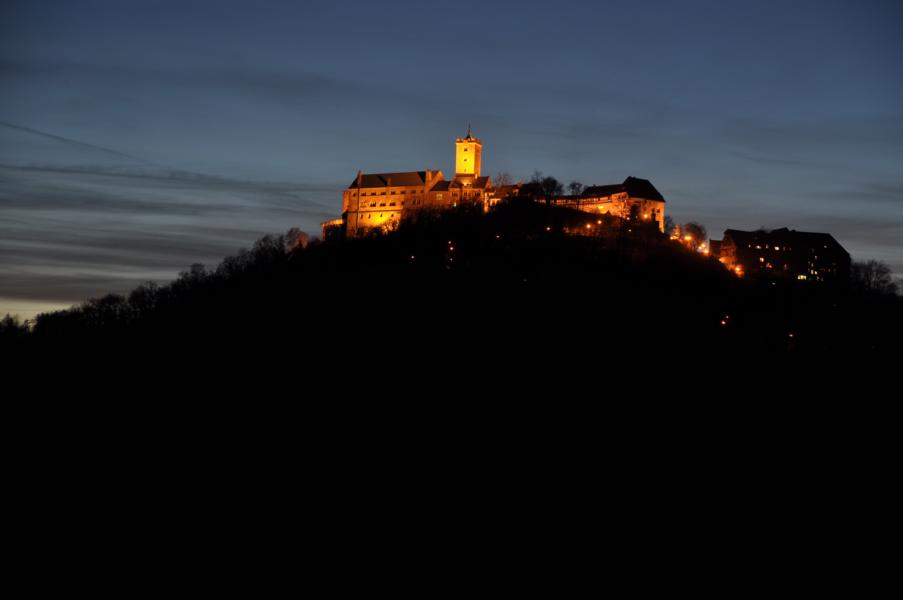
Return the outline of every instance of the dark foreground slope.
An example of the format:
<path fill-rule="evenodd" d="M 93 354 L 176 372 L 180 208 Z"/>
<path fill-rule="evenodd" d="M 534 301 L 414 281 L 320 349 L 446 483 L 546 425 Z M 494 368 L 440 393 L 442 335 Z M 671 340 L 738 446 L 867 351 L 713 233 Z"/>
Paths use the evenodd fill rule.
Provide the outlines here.
<path fill-rule="evenodd" d="M 293 241 L 285 236 L 269 236 L 210 271 L 196 266 L 167 286 L 141 285 L 127 297 L 113 296 L 90 300 L 78 308 L 39 316 L 32 334 L 4 341 L 5 350 L 21 356 L 76 355 L 144 364 L 190 361 L 281 361 L 309 373 L 380 382 L 423 367 L 451 373 L 459 369 L 487 369 L 502 362 L 524 365 L 524 370 L 563 369 L 586 375 L 616 375 L 624 370 L 653 377 L 667 364 L 717 365 L 736 369 L 737 373 L 766 375 L 773 366 L 802 358 L 841 363 L 846 357 L 881 356 L 894 351 L 901 328 L 900 299 L 869 297 L 843 289 L 739 280 L 714 261 L 690 252 L 650 230 L 612 221 L 599 222 L 583 213 L 528 203 L 512 203 L 485 215 L 466 207 L 442 214 L 423 214 L 391 234 L 353 240 L 332 240 L 286 250 Z"/>
<path fill-rule="evenodd" d="M 227 259 L 212 272 L 192 269 L 168 286 L 137 288 L 128 298 L 108 297 L 40 318 L 32 334 L 6 343 L 6 350 L 38 367 L 34 380 L 8 369 L 8 403 L 38 413 L 31 418 L 7 419 L 22 436 L 13 445 L 13 466 L 33 474 L 16 488 L 64 533 L 77 521 L 92 530 L 71 539 L 97 539 L 100 524 L 140 541 L 157 539 L 168 557 L 190 552 L 189 565 L 241 546 L 275 548 L 281 557 L 286 539 L 315 539 L 316 552 L 350 540 L 406 540 L 405 531 L 465 531 L 451 546 L 469 548 L 491 531 L 540 539 L 550 524 L 583 553 L 586 526 L 602 508 L 613 514 L 604 527 L 630 529 L 629 539 L 688 539 L 700 545 L 720 544 L 726 532 L 757 551 L 790 532 L 833 548 L 842 533 L 823 527 L 832 515 L 856 512 L 858 532 L 874 511 L 853 511 L 845 493 L 873 501 L 867 481 L 886 481 L 881 459 L 896 438 L 883 432 L 873 403 L 802 396 L 788 402 L 776 374 L 788 364 L 809 379 L 833 377 L 856 352 L 873 356 L 886 350 L 898 321 L 879 327 L 899 307 L 837 290 L 759 285 L 733 277 L 719 266 L 649 232 L 608 224 L 597 238 L 565 235 L 565 227 L 586 229 L 587 215 L 533 205 L 514 205 L 485 216 L 462 211 L 406 225 L 392 236 L 313 244 L 286 254 L 283 236 L 261 239 L 252 250 Z M 758 381 L 770 388 L 747 403 L 736 397 Z M 64 388 L 58 396 L 42 394 L 47 381 Z M 114 391 L 114 401 L 98 402 L 98 389 Z M 729 386 L 718 386 L 717 375 L 727 375 Z"/>

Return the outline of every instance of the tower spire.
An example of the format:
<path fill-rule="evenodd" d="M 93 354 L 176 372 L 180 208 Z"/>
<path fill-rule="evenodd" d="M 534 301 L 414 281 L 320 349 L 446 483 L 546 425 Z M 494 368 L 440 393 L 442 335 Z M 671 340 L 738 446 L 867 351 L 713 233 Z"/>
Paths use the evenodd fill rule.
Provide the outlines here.
<path fill-rule="evenodd" d="M 467 136 L 465 137 L 470 138 L 471 138 L 471 125 L 472 124 L 468 123 Z"/>

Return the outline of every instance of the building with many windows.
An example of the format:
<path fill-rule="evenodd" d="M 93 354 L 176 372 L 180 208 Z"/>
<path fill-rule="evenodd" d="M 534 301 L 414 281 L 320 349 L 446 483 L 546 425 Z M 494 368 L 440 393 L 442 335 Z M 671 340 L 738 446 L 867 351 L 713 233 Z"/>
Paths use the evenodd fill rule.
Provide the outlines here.
<path fill-rule="evenodd" d="M 464 201 L 480 202 L 488 206 L 491 193 L 490 177 L 481 175 L 482 142 L 469 132 L 466 137 L 456 139 L 455 178 L 446 181 L 441 170 L 431 170 L 389 173 L 366 174 L 360 171 L 343 193 L 342 206 L 342 217 L 323 224 L 324 238 L 329 228 L 341 228 L 345 236 L 353 237 L 362 234 L 371 229 L 391 229 L 397 226 L 404 212 L 429 207 L 450 207 Z"/>
<path fill-rule="evenodd" d="M 730 229 L 726 230 L 722 240 L 713 240 L 710 244 L 711 251 L 725 266 L 739 275 L 756 275 L 805 281 L 843 281 L 849 277 L 850 255 L 829 233 L 803 232 L 782 228 L 774 230 L 743 231 Z"/>

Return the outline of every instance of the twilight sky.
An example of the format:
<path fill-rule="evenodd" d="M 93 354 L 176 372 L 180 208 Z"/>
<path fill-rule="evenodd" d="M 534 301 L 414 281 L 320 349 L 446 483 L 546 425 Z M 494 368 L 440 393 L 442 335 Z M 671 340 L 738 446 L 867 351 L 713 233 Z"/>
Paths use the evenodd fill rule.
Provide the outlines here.
<path fill-rule="evenodd" d="M 212 266 L 262 235 L 297 227 L 318 235 L 320 222 L 340 214 L 340 192 L 358 171 L 453 170 L 453 141 L 470 124 L 484 143 L 483 170 L 527 178 L 536 168 L 567 182 L 616 183 L 631 175 L 650 179 L 667 199 L 666 212 L 678 222 L 697 219 L 718 239 L 725 228 L 781 227 L 830 232 L 856 259 L 881 258 L 903 276 L 903 6 L 899 0 L 766 0 L 570 2 L 402 2 L 169 0 L 64 1 L 6 0 L 0 6 L 0 312 L 29 316 L 109 292 L 126 292 L 147 279 L 167 282 L 194 261 Z"/>

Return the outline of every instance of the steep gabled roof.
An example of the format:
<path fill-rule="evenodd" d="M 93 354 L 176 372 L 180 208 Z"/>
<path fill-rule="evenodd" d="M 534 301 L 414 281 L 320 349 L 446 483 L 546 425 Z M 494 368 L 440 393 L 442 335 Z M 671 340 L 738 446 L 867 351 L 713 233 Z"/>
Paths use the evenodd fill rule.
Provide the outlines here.
<path fill-rule="evenodd" d="M 663 197 L 649 180 L 629 176 L 620 184 L 596 185 L 587 187 L 582 193 L 582 197 L 602 197 L 609 196 L 616 193 L 626 192 L 629 197 L 665 202 Z"/>
<path fill-rule="evenodd" d="M 666 200 L 663 197 L 649 180 L 628 176 L 625 180 L 622 185 L 630 197 L 633 197 L 664 202 Z"/>
<path fill-rule="evenodd" d="M 426 171 L 383 173 L 371 174 L 363 174 L 361 177 L 361 188 L 371 188 L 391 186 L 413 186 L 424 185 L 426 181 Z M 358 180 L 356 176 L 347 189 L 356 189 L 358 186 Z"/>
<path fill-rule="evenodd" d="M 482 176 L 471 179 L 465 176 L 466 177 L 457 177 L 450 181 L 450 188 L 457 189 L 464 189 L 468 188 L 481 189 L 488 189 L 490 181 L 490 176 Z"/>
<path fill-rule="evenodd" d="M 449 190 L 450 184 L 453 182 L 446 180 L 441 180 L 434 185 L 430 190 L 434 192 L 444 192 Z"/>
<path fill-rule="evenodd" d="M 736 246 L 743 248 L 748 245 L 752 245 L 758 242 L 785 245 L 804 245 L 811 248 L 824 247 L 847 254 L 846 250 L 835 240 L 831 234 L 818 232 L 805 232 L 790 230 L 785 227 L 769 231 L 764 230 L 748 231 L 729 229 L 724 231 L 724 239 L 730 238 Z"/>
<path fill-rule="evenodd" d="M 599 185 L 587 186 L 582 193 L 582 197 L 603 197 L 624 191 L 622 185 L 618 184 L 613 184 L 611 185 Z"/>
<path fill-rule="evenodd" d="M 475 179 L 472 185 L 473 188 L 482 189 L 488 188 L 490 183 L 490 176 L 480 176 Z"/>

